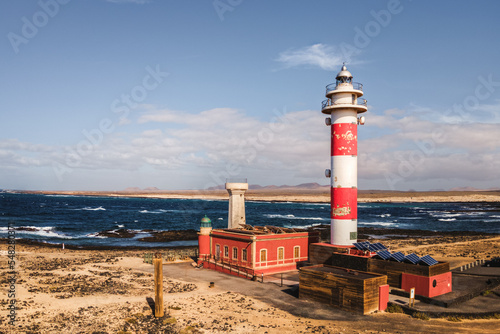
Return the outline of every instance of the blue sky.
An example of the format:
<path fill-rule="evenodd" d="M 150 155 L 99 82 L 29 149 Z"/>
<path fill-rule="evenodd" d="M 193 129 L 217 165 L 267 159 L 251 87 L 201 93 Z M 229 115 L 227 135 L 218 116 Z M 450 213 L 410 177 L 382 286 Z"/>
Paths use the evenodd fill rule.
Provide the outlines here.
<path fill-rule="evenodd" d="M 441 1 L 259 1 L 239 0 L 171 1 L 149 0 L 39 0 L 0 2 L 0 97 L 0 188 L 46 190 L 119 190 L 128 187 L 171 189 L 200 189 L 223 183 L 226 177 L 247 177 L 251 184 L 297 184 L 307 182 L 328 183 L 323 170 L 329 167 L 329 130 L 320 111 L 325 85 L 332 83 L 344 60 L 357 81 L 362 83 L 369 106 L 365 125 L 359 128 L 358 187 L 364 189 L 430 190 L 459 187 L 500 188 L 500 46 L 498 42 L 500 2 L 494 1 L 471 2 Z"/>

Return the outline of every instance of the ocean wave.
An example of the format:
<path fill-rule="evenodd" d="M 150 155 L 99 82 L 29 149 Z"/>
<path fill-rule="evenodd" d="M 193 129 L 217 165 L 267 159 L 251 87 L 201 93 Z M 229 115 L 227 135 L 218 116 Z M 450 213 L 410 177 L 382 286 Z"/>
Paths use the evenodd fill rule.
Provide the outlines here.
<path fill-rule="evenodd" d="M 319 217 L 296 217 L 295 215 L 291 214 L 286 215 L 276 214 L 264 214 L 265 217 L 270 218 L 288 219 L 301 220 L 330 220 L 325 218 Z"/>
<path fill-rule="evenodd" d="M 20 226 L 14 228 L 16 234 L 31 235 L 36 235 L 44 237 L 49 237 L 65 239 L 75 239 L 78 237 L 75 237 L 56 232 L 55 231 L 55 227 L 51 226 L 44 227 L 28 226 Z M 0 231 L 7 231 L 7 228 L 0 228 Z"/>
<path fill-rule="evenodd" d="M 143 213 L 158 214 L 164 213 L 164 211 L 162 210 L 151 210 L 153 211 L 146 210 L 142 210 L 140 211 L 139 212 L 139 213 Z"/>
<path fill-rule="evenodd" d="M 423 219 L 423 217 L 399 217 L 398 219 L 412 220 L 416 220 Z"/>
<path fill-rule="evenodd" d="M 440 221 L 456 221 L 456 218 L 439 218 L 441 219 L 437 219 Z"/>
<path fill-rule="evenodd" d="M 320 226 L 323 224 L 319 223 L 311 223 L 313 224 L 299 225 L 285 225 L 282 227 L 286 228 L 290 228 L 305 229 L 316 226 Z"/>
<path fill-rule="evenodd" d="M 91 233 L 84 236 L 90 238 L 104 239 L 106 239 L 109 237 L 98 235 L 96 235 L 100 232 L 93 232 L 95 233 Z"/>
<path fill-rule="evenodd" d="M 492 215 L 489 217 L 494 218 L 500 218 L 500 215 Z"/>
<path fill-rule="evenodd" d="M 372 225 L 389 226 L 394 226 L 399 224 L 392 222 L 360 222 L 357 224 L 362 225 Z"/>
<path fill-rule="evenodd" d="M 106 211 L 106 209 L 101 206 L 95 208 L 91 207 L 86 207 L 79 209 L 74 209 L 72 210 L 79 211 L 83 211 L 81 210 L 88 211 Z"/>
<path fill-rule="evenodd" d="M 123 228 L 125 226 L 122 224 L 117 224 L 116 226 L 119 228 Z"/>
<path fill-rule="evenodd" d="M 64 195 L 48 194 L 43 196 L 50 197 L 78 197 L 74 195 Z"/>
<path fill-rule="evenodd" d="M 451 217 L 457 217 L 463 215 L 460 213 L 449 213 L 443 212 L 439 213 L 440 212 L 436 213 L 431 213 L 431 216 L 436 217 L 450 218 Z"/>
<path fill-rule="evenodd" d="M 376 215 L 382 218 L 389 217 L 392 215 L 388 213 L 386 214 Z"/>

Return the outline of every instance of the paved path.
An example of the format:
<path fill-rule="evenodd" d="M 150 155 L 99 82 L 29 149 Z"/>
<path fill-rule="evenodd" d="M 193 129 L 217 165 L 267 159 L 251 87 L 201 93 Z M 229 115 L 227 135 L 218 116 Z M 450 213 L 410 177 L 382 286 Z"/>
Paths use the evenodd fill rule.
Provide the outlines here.
<path fill-rule="evenodd" d="M 292 279 L 287 279 L 291 285 L 284 285 L 280 288 L 279 284 L 275 284 L 276 278 L 274 275 L 272 281 L 266 282 L 266 276 L 263 283 L 257 282 L 207 269 L 197 269 L 187 263 L 181 263 L 179 264 L 164 265 L 164 277 L 176 279 L 191 283 L 209 286 L 210 282 L 214 282 L 215 288 L 224 291 L 230 291 L 258 299 L 278 308 L 300 317 L 305 317 L 313 319 L 334 320 L 350 320 L 363 319 L 363 316 L 340 310 L 327 305 L 298 298 L 298 282 Z M 145 271 L 153 272 L 152 266 Z M 291 278 L 295 275 L 289 274 Z"/>

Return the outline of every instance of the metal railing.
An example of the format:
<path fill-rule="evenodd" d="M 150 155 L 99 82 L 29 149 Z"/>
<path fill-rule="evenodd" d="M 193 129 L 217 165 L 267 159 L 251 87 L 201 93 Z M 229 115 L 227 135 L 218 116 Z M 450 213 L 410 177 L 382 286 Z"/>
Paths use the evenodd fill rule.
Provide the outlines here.
<path fill-rule="evenodd" d="M 223 269 L 225 269 L 238 275 L 239 276 L 243 276 L 249 278 L 258 277 L 262 277 L 262 272 L 246 267 L 242 262 L 229 259 L 225 259 L 221 257 L 219 258 L 213 255 L 203 255 L 203 261 L 207 263 L 209 267 L 207 268 L 217 270 L 216 267 L 219 266 Z M 214 266 L 214 268 L 210 268 L 211 262 Z"/>
<path fill-rule="evenodd" d="M 336 90 L 336 89 L 339 85 L 343 85 L 345 84 L 333 83 L 326 86 L 326 92 L 327 94 L 332 91 Z M 363 90 L 363 86 L 361 83 L 353 82 L 351 83 L 354 90 L 358 90 L 361 91 Z M 347 84 L 346 84 L 344 85 L 349 85 Z"/>
<path fill-rule="evenodd" d="M 333 103 L 334 102 L 330 99 L 327 99 L 323 101 L 322 102 L 322 110 L 328 107 L 335 105 L 350 105 L 348 104 L 355 105 L 359 105 L 367 107 L 367 100 L 362 98 L 358 98 L 357 100 L 356 98 L 356 103 L 341 103 L 337 102 Z"/>

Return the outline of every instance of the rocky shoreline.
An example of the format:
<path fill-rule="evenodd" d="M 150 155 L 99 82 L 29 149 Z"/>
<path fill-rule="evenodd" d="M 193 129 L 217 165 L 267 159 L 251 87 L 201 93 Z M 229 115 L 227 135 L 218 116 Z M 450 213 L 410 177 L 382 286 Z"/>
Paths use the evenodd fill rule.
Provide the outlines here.
<path fill-rule="evenodd" d="M 177 246 L 148 246 L 148 243 L 168 242 L 177 241 L 195 241 L 198 237 L 198 232 L 192 229 L 182 230 L 158 231 L 149 230 L 135 231 L 124 229 L 100 231 L 96 235 L 113 238 L 126 239 L 134 238 L 139 233 L 147 232 L 152 235 L 137 240 L 144 242 L 144 246 L 112 246 L 90 245 L 77 245 L 65 244 L 65 249 L 80 250 L 149 250 L 153 251 L 167 249 L 194 249 L 198 246 L 175 245 Z M 458 241 L 462 239 L 473 240 L 495 237 L 500 235 L 500 234 L 469 231 L 435 231 L 421 230 L 399 229 L 366 227 L 360 227 L 358 230 L 358 240 L 379 240 L 383 241 L 388 239 L 405 241 L 409 243 L 413 240 L 422 240 L 429 238 L 444 240 L 449 239 L 454 241 Z M 307 230 L 318 232 L 320 236 L 321 242 L 329 242 L 330 234 L 330 225 L 324 224 L 307 228 Z M 33 239 L 16 239 L 16 243 L 26 245 L 35 245 L 50 248 L 61 248 L 63 244 L 52 244 Z M 0 242 L 5 243 L 8 241 L 4 238 L 0 238 Z"/>

